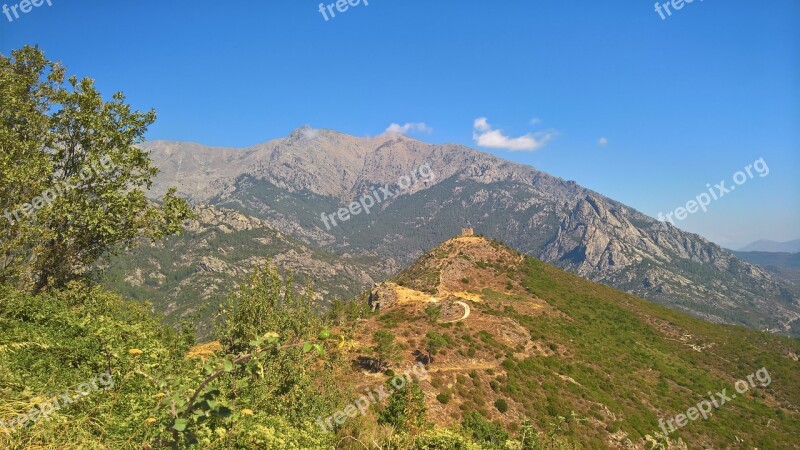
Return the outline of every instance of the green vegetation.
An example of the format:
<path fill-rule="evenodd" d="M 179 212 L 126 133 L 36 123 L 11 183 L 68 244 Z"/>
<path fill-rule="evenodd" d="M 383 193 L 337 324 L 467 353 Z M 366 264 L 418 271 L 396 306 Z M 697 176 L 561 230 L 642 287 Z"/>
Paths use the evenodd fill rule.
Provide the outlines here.
<path fill-rule="evenodd" d="M 440 319 L 442 311 L 442 306 L 437 304 L 431 304 L 424 309 L 424 312 L 429 323 L 434 324 Z"/>
<path fill-rule="evenodd" d="M 331 449 L 342 441 L 341 430 L 324 432 L 316 421 L 348 403 L 354 394 L 336 382 L 348 369 L 354 319 L 366 315 L 365 307 L 337 303 L 323 316 L 315 309 L 313 292 L 269 267 L 260 268 L 227 295 L 210 331 L 215 341 L 196 346 L 193 327 L 172 328 L 163 325 L 163 318 L 151 312 L 153 306 L 113 294 L 98 286 L 102 258 L 120 248 L 139 244 L 143 238 L 157 240 L 181 230 L 183 220 L 190 216 L 186 203 L 168 193 L 160 204 L 148 203 L 142 193 L 156 173 L 147 154 L 136 147 L 155 114 L 134 112 L 119 93 L 105 103 L 90 80 L 65 79 L 65 69 L 47 61 L 38 49 L 26 48 L 0 59 L 0 146 L 0 209 L 26 210 L 12 226 L 3 226 L 0 238 L 0 406 L 1 448 L 84 449 L 201 448 L 205 449 L 256 448 Z M 434 445 L 449 440 L 470 444 L 445 430 L 427 430 L 422 392 L 417 384 L 411 384 L 391 397 L 380 418 L 371 413 L 364 428 L 386 426 L 374 441 L 393 448 Z M 395 361 L 399 350 L 390 332 L 376 333 L 376 350 L 382 361 Z M 36 197 L 68 182 L 76 187 L 44 202 Z M 81 177 L 83 168 L 101 166 L 108 172 Z M 100 375 L 111 383 L 90 389 Z M 78 391 L 82 394 L 67 401 L 58 396 Z M 62 401 L 57 410 L 46 410 L 56 398 Z M 188 274 L 178 271 L 175 282 Z M 164 254 L 164 265 L 174 256 Z"/>
<path fill-rule="evenodd" d="M 373 340 L 375 343 L 372 348 L 372 352 L 374 356 L 374 369 L 377 371 L 383 371 L 388 367 L 389 363 L 399 361 L 402 357 L 400 348 L 395 341 L 395 336 L 389 331 L 381 329 L 377 331 L 373 334 Z"/>
<path fill-rule="evenodd" d="M 502 448 L 509 436 L 507 432 L 500 426 L 489 422 L 484 416 L 477 412 L 473 411 L 466 415 L 462 422 L 462 426 L 468 435 L 469 435 L 477 441 L 481 443 L 487 448 Z"/>
<path fill-rule="evenodd" d="M 268 227 L 222 232 L 216 224 L 199 222 L 199 227 L 186 230 L 178 236 L 170 236 L 153 245 L 143 245 L 112 258 L 102 277 L 102 285 L 131 299 L 152 300 L 156 311 L 165 313 L 168 324 L 175 324 L 190 320 L 197 328 L 198 338 L 205 339 L 212 336 L 211 322 L 217 306 L 237 284 L 245 281 L 254 261 L 267 260 L 283 260 L 286 253 L 309 254 L 314 261 L 333 265 L 338 264 L 337 257 L 321 250 L 310 248 L 305 244 Z M 338 307 L 345 303 L 355 305 L 351 300 L 362 292 L 361 283 L 349 274 L 353 270 L 343 270 L 333 273 L 313 274 L 307 271 L 293 274 L 301 284 L 312 284 L 320 291 L 326 292 L 325 301 L 317 305 L 318 310 L 332 309 L 337 299 L 348 299 L 347 303 L 340 301 Z M 203 263 L 205 257 L 213 257 L 224 267 L 223 271 L 206 270 Z M 354 270 L 371 267 L 368 260 L 353 262 Z"/>
<path fill-rule="evenodd" d="M 514 268 L 478 261 L 494 278 L 501 275 L 526 291 L 497 293 L 475 274 L 467 282 L 485 295 L 474 318 L 456 324 L 436 325 L 441 310 L 402 308 L 374 317 L 363 303 L 334 302 L 326 314 L 318 309 L 313 290 L 271 267 L 259 267 L 235 289 L 229 290 L 207 333 L 215 340 L 198 345 L 192 326 L 168 327 L 150 304 L 111 293 L 98 286 L 102 258 L 123 247 L 178 232 L 189 214 L 186 204 L 169 193 L 158 205 L 144 201 L 143 192 L 155 174 L 147 155 L 136 147 L 155 114 L 133 112 L 120 93 L 105 103 L 90 80 L 66 79 L 64 70 L 30 47 L 0 58 L 0 145 L 0 207 L 15 210 L 60 183 L 75 183 L 78 187 L 34 208 L 0 235 L 0 420 L 14 428 L 0 435 L 1 448 L 84 449 L 200 448 L 205 449 L 355 449 L 362 441 L 393 449 L 523 449 L 600 448 L 608 446 L 610 434 L 655 448 L 670 448 L 657 422 L 685 411 L 713 392 L 731 390 L 735 381 L 766 367 L 773 382 L 728 402 L 706 420 L 696 420 L 669 437 L 707 448 L 741 447 L 775 449 L 796 443 L 800 422 L 799 341 L 735 327 L 705 323 L 610 288 L 584 280 L 529 257 Z M 317 420 L 345 408 L 361 395 L 359 381 L 384 378 L 378 373 L 353 381 L 354 363 L 373 360 L 375 371 L 394 376 L 401 362 L 418 357 L 422 346 L 429 361 L 466 355 L 484 363 L 479 366 L 450 365 L 434 375 L 430 387 L 416 380 L 399 387 L 388 381 L 386 402 L 326 431 Z M 114 383 L 64 404 L 47 419 L 34 420 L 51 396 L 76 390 L 105 373 Z M 416 289 L 434 293 L 441 276 L 435 265 L 418 264 L 405 271 L 397 281 Z M 440 429 L 428 422 L 426 400 L 438 410 L 445 410 L 459 427 Z M 103 177 L 81 178 L 82 167 L 113 161 L 113 167 Z M 247 234 L 217 237 L 221 243 L 258 237 Z M 420 260 L 433 263 L 446 252 L 441 247 Z M 163 254 L 159 264 L 174 264 L 179 256 Z M 534 306 L 540 315 L 522 314 L 522 308 Z M 174 281 L 183 280 L 189 268 L 176 271 Z M 542 304 L 531 305 L 528 292 Z M 497 241 L 488 246 L 503 251 Z"/>
<path fill-rule="evenodd" d="M 378 424 L 387 424 L 392 426 L 397 430 L 403 433 L 415 434 L 425 428 L 427 423 L 426 414 L 426 409 L 424 401 L 424 394 L 416 380 L 410 383 L 407 383 L 399 389 L 394 388 L 390 379 L 386 384 L 387 390 L 394 392 L 389 399 L 388 404 L 384 410 L 380 413 L 378 420 Z"/>
<path fill-rule="evenodd" d="M 380 316 L 379 316 L 378 320 L 386 327 L 391 328 L 396 328 L 400 324 L 406 322 L 409 318 L 408 314 L 404 310 L 400 309 L 396 309 L 389 312 Z"/>
<path fill-rule="evenodd" d="M 431 331 L 426 334 L 424 342 L 424 346 L 427 353 L 428 362 L 433 362 L 433 356 L 437 354 L 440 350 L 446 346 L 449 342 L 446 337 L 433 331 Z"/>
<path fill-rule="evenodd" d="M 737 327 L 706 323 L 607 287 L 591 283 L 532 258 L 526 258 L 521 275 L 524 287 L 559 312 L 543 320 L 519 314 L 513 308 L 491 309 L 488 313 L 513 319 L 527 328 L 533 340 L 546 339 L 546 346 L 557 354 L 519 359 L 511 355 L 502 363 L 508 374 L 489 385 L 524 407 L 523 412 L 539 430 L 547 430 L 557 424 L 558 434 L 565 436 L 575 445 L 601 442 L 605 433 L 576 420 L 558 421 L 558 417 L 571 418 L 574 411 L 589 411 L 598 420 L 606 419 L 596 405 L 606 405 L 615 416 L 626 419 L 614 422 L 614 427 L 625 432 L 633 441 L 654 435 L 659 429 L 658 419 L 672 417 L 693 406 L 710 392 L 733 389 L 733 383 L 765 366 L 774 380 L 768 387 L 752 391 L 717 410 L 713 418 L 695 421 L 671 436 L 713 447 L 724 447 L 737 436 L 756 448 L 776 448 L 774 443 L 791 441 L 796 430 L 800 429 L 800 415 L 783 408 L 780 414 L 762 397 L 782 398 L 786 405 L 800 405 L 800 379 L 796 376 L 799 364 L 787 355 L 800 353 L 798 341 Z M 694 350 L 679 338 L 689 335 L 696 345 L 709 344 L 705 350 Z M 489 333 L 478 336 L 485 342 L 493 342 Z M 564 383 L 564 376 L 575 381 Z"/>
<path fill-rule="evenodd" d="M 147 154 L 137 147 L 148 126 L 155 120 L 155 112 L 140 113 L 131 109 L 122 93 L 115 93 L 111 101 L 105 102 L 90 78 L 67 77 L 64 67 L 47 60 L 38 48 L 26 47 L 11 53 L 11 57 L 0 56 L 0 149 L 0 210 L 7 214 L 0 229 L 0 283 L 13 285 L 24 291 L 40 292 L 48 288 L 62 288 L 70 281 L 83 277 L 100 258 L 124 246 L 134 246 L 143 237 L 158 239 L 181 230 L 183 220 L 190 216 L 188 205 L 169 191 L 160 205 L 154 205 L 145 198 L 144 192 L 157 172 Z"/>

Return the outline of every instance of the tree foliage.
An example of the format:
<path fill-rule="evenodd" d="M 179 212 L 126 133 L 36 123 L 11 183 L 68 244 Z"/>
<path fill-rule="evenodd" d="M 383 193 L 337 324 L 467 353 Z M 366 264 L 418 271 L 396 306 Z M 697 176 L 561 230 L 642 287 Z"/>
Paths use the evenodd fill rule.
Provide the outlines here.
<path fill-rule="evenodd" d="M 477 411 L 472 411 L 466 415 L 462 421 L 462 426 L 468 435 L 472 437 L 477 441 L 482 443 L 489 448 L 501 448 L 509 438 L 508 433 L 500 426 L 489 421 Z"/>
<path fill-rule="evenodd" d="M 121 92 L 116 93 L 106 102 L 90 78 L 67 77 L 65 70 L 60 64 L 48 61 L 38 48 L 24 47 L 7 57 L 0 54 L 0 215 L 0 282 L 14 284 L 23 289 L 36 292 L 49 287 L 62 287 L 69 281 L 85 274 L 99 258 L 122 247 L 135 245 L 142 237 L 156 239 L 182 230 L 182 221 L 190 215 L 188 205 L 169 190 L 158 206 L 147 200 L 144 194 L 157 172 L 147 153 L 138 147 L 148 127 L 155 119 L 155 111 L 139 112 L 132 109 Z"/>
<path fill-rule="evenodd" d="M 426 349 L 429 364 L 433 361 L 433 356 L 435 355 L 443 348 L 447 345 L 447 341 L 444 336 L 434 331 L 429 331 L 426 335 L 424 341 L 425 351 Z"/>
<path fill-rule="evenodd" d="M 425 428 L 427 423 L 426 414 L 426 408 L 424 400 L 425 396 L 417 380 L 407 383 L 398 389 L 393 388 L 391 380 L 386 383 L 387 389 L 394 389 L 393 393 L 390 397 L 386 408 L 380 413 L 378 421 L 381 424 L 387 424 L 391 425 L 398 431 L 404 433 L 416 434 Z"/>
<path fill-rule="evenodd" d="M 373 335 L 374 345 L 372 348 L 375 364 L 375 368 L 379 371 L 383 370 L 388 367 L 390 362 L 397 361 L 402 357 L 399 345 L 395 341 L 395 335 L 384 329 L 379 329 Z"/>

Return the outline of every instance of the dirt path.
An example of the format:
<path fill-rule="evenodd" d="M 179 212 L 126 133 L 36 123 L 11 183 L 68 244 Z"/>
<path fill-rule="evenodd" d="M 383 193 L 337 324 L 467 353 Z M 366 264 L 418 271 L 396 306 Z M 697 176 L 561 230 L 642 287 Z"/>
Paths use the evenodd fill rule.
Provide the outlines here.
<path fill-rule="evenodd" d="M 456 366 L 434 367 L 426 369 L 428 373 L 439 373 L 454 372 L 456 371 L 461 372 L 465 372 L 471 370 L 480 370 L 493 369 L 497 368 L 499 364 L 487 363 L 472 363 L 464 365 Z"/>
<path fill-rule="evenodd" d="M 461 305 L 464 309 L 465 311 L 464 316 L 458 319 L 444 322 L 442 323 L 453 323 L 461 321 L 467 319 L 471 313 L 471 309 L 469 305 L 464 302 L 460 301 L 456 301 L 455 303 Z"/>

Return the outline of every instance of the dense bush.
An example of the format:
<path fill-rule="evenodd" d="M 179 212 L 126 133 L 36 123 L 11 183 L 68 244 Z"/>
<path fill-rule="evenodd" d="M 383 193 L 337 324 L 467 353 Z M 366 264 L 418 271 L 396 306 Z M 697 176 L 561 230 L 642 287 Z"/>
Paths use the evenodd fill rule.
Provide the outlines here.
<path fill-rule="evenodd" d="M 482 415 L 476 411 L 472 411 L 463 418 L 462 422 L 462 426 L 466 433 L 477 441 L 489 446 L 493 448 L 497 448 L 505 444 L 509 437 L 508 433 L 500 426 L 490 422 Z"/>

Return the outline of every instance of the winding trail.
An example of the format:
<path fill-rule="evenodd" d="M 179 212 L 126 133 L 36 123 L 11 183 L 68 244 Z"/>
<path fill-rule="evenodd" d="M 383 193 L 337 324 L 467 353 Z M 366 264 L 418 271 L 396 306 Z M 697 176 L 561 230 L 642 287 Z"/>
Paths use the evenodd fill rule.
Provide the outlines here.
<path fill-rule="evenodd" d="M 453 323 L 462 321 L 468 318 L 471 313 L 471 309 L 469 305 L 467 303 L 460 301 L 456 301 L 455 303 L 460 305 L 464 308 L 465 312 L 463 316 L 461 318 L 449 321 L 441 322 L 444 323 Z"/>

